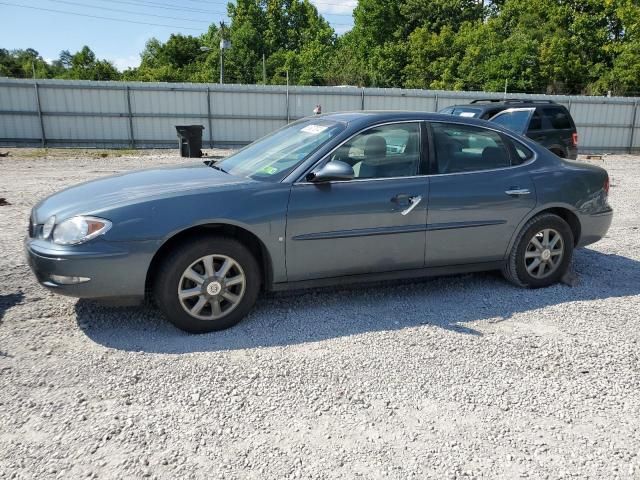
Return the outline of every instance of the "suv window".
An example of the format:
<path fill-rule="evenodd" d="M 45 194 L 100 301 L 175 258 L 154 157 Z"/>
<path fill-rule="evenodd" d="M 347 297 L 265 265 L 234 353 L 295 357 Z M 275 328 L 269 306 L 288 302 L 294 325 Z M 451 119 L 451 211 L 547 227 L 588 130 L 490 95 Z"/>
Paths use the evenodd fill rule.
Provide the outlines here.
<path fill-rule="evenodd" d="M 509 151 L 504 139 L 498 132 L 474 126 L 434 122 L 432 125 L 434 148 L 439 174 L 487 170 L 512 166 Z"/>
<path fill-rule="evenodd" d="M 542 109 L 544 115 L 550 125 L 555 129 L 572 129 L 571 121 L 567 112 L 567 111 L 562 108 L 556 107 L 547 107 Z"/>
<path fill-rule="evenodd" d="M 533 112 L 529 125 L 529 131 L 541 130 L 542 128 L 542 118 L 538 110 L 537 109 Z"/>
<path fill-rule="evenodd" d="M 331 156 L 329 161 L 338 160 L 348 163 L 354 168 L 355 178 L 377 178 L 413 176 L 417 174 L 420 161 L 420 123 L 402 123 L 375 127 L 357 135 L 339 148 Z"/>
<path fill-rule="evenodd" d="M 522 109 L 520 110 L 504 111 L 499 113 L 491 119 L 491 121 L 517 133 L 521 134 L 527 130 L 529 119 L 531 116 L 531 109 Z"/>

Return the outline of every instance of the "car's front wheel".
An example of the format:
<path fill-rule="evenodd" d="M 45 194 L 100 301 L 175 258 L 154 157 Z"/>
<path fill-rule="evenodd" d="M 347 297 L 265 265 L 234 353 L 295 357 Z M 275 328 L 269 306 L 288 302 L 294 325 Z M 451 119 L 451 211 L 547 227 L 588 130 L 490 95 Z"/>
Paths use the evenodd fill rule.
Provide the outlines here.
<path fill-rule="evenodd" d="M 546 287 L 560 281 L 569 268 L 573 254 L 574 240 L 572 230 L 565 220 L 554 214 L 547 213 L 536 216 L 527 222 L 518 236 L 503 268 L 503 274 L 510 281 L 520 286 L 534 288 Z"/>
<path fill-rule="evenodd" d="M 154 283 L 154 294 L 156 302 L 171 323 L 183 330 L 193 333 L 201 333 L 229 328 L 242 320 L 254 305 L 260 289 L 260 270 L 252 253 L 241 243 L 233 239 L 225 237 L 205 237 L 181 244 L 165 258 L 157 272 L 157 277 Z"/>

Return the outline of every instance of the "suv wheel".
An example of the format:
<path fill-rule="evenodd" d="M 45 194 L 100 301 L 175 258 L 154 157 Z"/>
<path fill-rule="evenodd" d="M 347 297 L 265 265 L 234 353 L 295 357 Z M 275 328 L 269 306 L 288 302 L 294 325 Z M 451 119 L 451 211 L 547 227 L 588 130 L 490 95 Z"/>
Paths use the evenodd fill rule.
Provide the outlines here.
<path fill-rule="evenodd" d="M 508 280 L 522 287 L 538 288 L 547 286 L 557 283 L 566 272 L 571 262 L 574 242 L 572 231 L 568 224 L 559 216 L 552 214 L 542 214 L 535 217 L 526 223 L 518 237 L 503 268 L 503 274 Z"/>
<path fill-rule="evenodd" d="M 154 289 L 156 302 L 170 322 L 180 329 L 193 333 L 200 333 L 226 329 L 236 324 L 244 318 L 256 301 L 260 286 L 260 270 L 254 257 L 244 245 L 231 238 L 221 237 L 206 237 L 182 244 L 166 258 L 159 269 Z"/>

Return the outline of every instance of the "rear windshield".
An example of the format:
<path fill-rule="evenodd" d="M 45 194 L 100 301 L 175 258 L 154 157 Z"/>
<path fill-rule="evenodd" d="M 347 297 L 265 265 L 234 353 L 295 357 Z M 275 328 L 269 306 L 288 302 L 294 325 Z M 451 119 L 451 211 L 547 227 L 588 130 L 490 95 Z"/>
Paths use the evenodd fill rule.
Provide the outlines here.
<path fill-rule="evenodd" d="M 439 113 L 448 114 L 464 117 L 475 118 L 479 118 L 482 112 L 482 109 L 475 108 L 469 107 L 449 107 L 440 111 Z"/>

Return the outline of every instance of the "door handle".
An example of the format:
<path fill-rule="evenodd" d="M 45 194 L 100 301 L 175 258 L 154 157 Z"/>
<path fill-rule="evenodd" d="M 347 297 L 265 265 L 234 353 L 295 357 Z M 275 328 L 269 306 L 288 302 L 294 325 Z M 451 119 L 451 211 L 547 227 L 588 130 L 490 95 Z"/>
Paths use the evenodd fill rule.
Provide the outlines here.
<path fill-rule="evenodd" d="M 405 216 L 409 214 L 414 208 L 418 206 L 422 199 L 422 196 L 411 196 L 413 197 L 409 197 L 409 200 L 410 206 L 406 209 L 401 212 L 401 215 Z"/>
<path fill-rule="evenodd" d="M 528 195 L 531 193 L 529 189 L 523 188 L 513 188 L 505 191 L 506 195 L 515 196 L 521 196 Z"/>
<path fill-rule="evenodd" d="M 409 205 L 410 203 L 410 199 L 411 197 L 407 194 L 398 194 L 391 198 L 391 202 L 392 202 L 399 205 Z"/>

